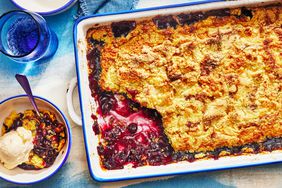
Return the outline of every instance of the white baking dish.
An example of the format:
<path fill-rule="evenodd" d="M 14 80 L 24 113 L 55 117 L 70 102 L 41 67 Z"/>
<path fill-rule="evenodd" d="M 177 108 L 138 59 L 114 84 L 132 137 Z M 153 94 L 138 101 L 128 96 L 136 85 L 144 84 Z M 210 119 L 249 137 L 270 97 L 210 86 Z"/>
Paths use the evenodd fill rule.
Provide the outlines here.
<path fill-rule="evenodd" d="M 88 29 L 96 24 L 100 25 L 110 23 L 114 21 L 129 20 L 134 20 L 160 15 L 178 14 L 184 12 L 186 13 L 198 11 L 205 11 L 215 9 L 240 7 L 245 6 L 254 6 L 265 5 L 282 1 L 272 0 L 264 1 L 260 0 L 254 1 L 248 0 L 244 1 L 216 2 L 212 3 L 189 6 L 188 4 L 182 5 L 177 5 L 169 7 L 156 8 L 139 10 L 132 12 L 125 12 L 114 14 L 107 14 L 85 17 L 77 21 L 74 27 L 74 41 L 76 60 L 76 64 L 82 117 L 85 143 L 89 168 L 91 176 L 98 181 L 114 181 L 157 176 L 161 176 L 177 174 L 198 172 L 249 166 L 282 162 L 282 151 L 274 151 L 270 153 L 253 154 L 233 157 L 222 157 L 217 160 L 212 159 L 204 160 L 198 160 L 192 163 L 184 161 L 172 164 L 157 166 L 146 166 L 135 168 L 127 168 L 119 170 L 103 170 L 99 163 L 99 157 L 97 152 L 98 138 L 94 133 L 92 129 L 93 121 L 91 118 L 91 114 L 96 112 L 96 105 L 89 88 L 88 73 L 88 69 L 86 57 L 86 33 Z"/>

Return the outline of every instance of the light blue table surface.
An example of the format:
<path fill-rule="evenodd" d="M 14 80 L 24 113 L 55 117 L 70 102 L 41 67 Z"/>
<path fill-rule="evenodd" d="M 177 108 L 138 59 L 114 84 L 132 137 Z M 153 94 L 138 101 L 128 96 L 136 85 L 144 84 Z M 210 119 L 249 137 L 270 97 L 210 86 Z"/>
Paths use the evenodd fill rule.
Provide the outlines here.
<path fill-rule="evenodd" d="M 54 187 L 119 187 L 124 186 L 140 188 L 147 187 L 160 187 L 164 188 L 169 187 L 179 188 L 188 187 L 212 187 L 216 188 L 225 187 L 282 187 L 282 181 L 281 174 L 282 165 L 280 164 L 230 170 L 185 175 L 167 178 L 158 178 L 142 180 L 137 180 L 114 183 L 101 183 L 93 181 L 90 176 L 87 168 L 82 137 L 82 131 L 80 127 L 74 126 L 73 129 L 74 134 L 73 139 L 74 144 L 70 157 L 68 161 L 59 172 L 49 179 L 31 186 L 34 187 L 47 188 Z M 75 76 L 74 56 L 73 52 L 72 33 L 72 28 L 74 21 L 74 16 L 78 6 L 76 5 L 64 13 L 54 16 L 46 17 L 48 24 L 56 33 L 59 39 L 59 47 L 55 56 L 46 63 L 28 65 L 20 64 L 16 64 L 0 54 L 0 101 L 9 96 L 21 93 L 20 89 L 14 89 L 16 85 L 13 78 L 14 74 L 19 73 L 23 73 L 31 76 L 32 84 L 35 88 L 40 83 L 48 83 L 41 80 L 43 76 L 46 81 L 50 78 L 59 79 L 68 79 Z M 0 0 L 0 14 L 16 8 L 7 0 Z M 9 183 L 0 179 L 0 188 L 11 187 L 18 187 L 17 185 Z M 67 69 L 66 73 L 62 75 L 56 75 L 53 69 Z M 45 91 L 39 88 L 35 91 L 38 93 Z M 54 100 L 59 100 L 53 95 Z M 148 4 L 148 0 L 144 2 Z"/>

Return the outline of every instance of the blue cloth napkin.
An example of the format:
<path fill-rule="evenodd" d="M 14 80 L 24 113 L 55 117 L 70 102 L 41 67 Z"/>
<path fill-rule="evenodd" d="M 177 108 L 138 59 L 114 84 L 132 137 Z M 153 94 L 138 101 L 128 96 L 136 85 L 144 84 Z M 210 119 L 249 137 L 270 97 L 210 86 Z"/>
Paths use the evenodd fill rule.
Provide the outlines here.
<path fill-rule="evenodd" d="M 95 14 L 108 12 L 107 13 L 113 12 L 117 12 L 129 10 L 134 9 L 138 2 L 138 0 L 79 0 L 79 6 L 78 13 L 77 17 L 84 16 L 92 15 Z"/>

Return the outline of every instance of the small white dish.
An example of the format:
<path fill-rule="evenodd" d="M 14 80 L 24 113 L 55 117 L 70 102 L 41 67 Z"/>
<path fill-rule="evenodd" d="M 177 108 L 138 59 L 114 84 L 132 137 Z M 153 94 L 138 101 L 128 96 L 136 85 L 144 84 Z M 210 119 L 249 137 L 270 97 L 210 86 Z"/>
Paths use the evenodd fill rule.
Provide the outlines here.
<path fill-rule="evenodd" d="M 48 110 L 52 112 L 56 115 L 57 119 L 65 125 L 66 129 L 67 136 L 66 143 L 64 147 L 57 157 L 53 165 L 48 168 L 46 168 L 39 170 L 24 170 L 18 167 L 14 169 L 9 170 L 4 167 L 2 163 L 0 163 L 0 178 L 13 183 L 20 184 L 31 184 L 39 182 L 44 180 L 50 177 L 56 173 L 63 165 L 66 161 L 68 157 L 70 150 L 72 141 L 71 138 L 71 130 L 68 122 L 66 118 L 63 113 L 59 109 L 59 108 L 49 101 L 43 98 L 35 96 L 35 100 L 37 104 L 39 109 L 43 109 Z M 0 120 L 0 130 L 2 129 L 4 119 L 13 111 L 19 112 L 23 112 L 28 109 L 33 109 L 32 105 L 30 104 L 29 100 L 26 95 L 19 95 L 7 99 L 1 102 L 0 103 L 0 113 L 1 111 Z M 0 131 L 0 135 L 2 134 Z"/>
<path fill-rule="evenodd" d="M 73 5 L 74 5 L 77 0 L 11 0 L 11 2 L 15 4 L 18 8 L 38 13 L 42 15 L 52 15 L 60 13 L 67 10 L 68 9 Z"/>

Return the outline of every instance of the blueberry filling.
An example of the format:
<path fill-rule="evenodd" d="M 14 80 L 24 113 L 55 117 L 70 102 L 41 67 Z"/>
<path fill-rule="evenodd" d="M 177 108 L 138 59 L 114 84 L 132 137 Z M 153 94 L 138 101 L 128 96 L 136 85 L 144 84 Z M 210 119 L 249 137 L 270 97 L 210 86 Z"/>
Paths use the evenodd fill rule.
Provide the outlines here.
<path fill-rule="evenodd" d="M 176 20 L 171 16 L 158 16 L 154 18 L 153 17 L 153 21 L 158 28 L 161 29 L 167 29 L 169 27 L 176 28 L 177 24 L 178 25 Z"/>
<path fill-rule="evenodd" d="M 95 47 L 99 46 L 103 46 L 104 44 L 104 42 L 102 41 L 91 38 L 89 38 L 88 41 L 88 43 Z"/>
<path fill-rule="evenodd" d="M 161 125 L 161 119 L 157 119 L 158 115 L 152 110 L 147 110 L 137 105 L 128 105 L 134 103 L 134 102 L 127 98 L 121 98 L 117 93 L 110 98 L 108 98 L 108 103 L 112 103 L 113 97 L 115 101 L 106 114 L 101 110 L 97 110 L 103 112 L 99 115 L 104 119 L 105 123 L 100 125 L 101 133 L 101 137 L 104 142 L 97 148 L 102 160 L 102 165 L 107 169 L 116 169 L 123 168 L 123 165 L 130 164 L 134 167 L 141 166 L 146 164 L 155 165 L 165 164 L 171 161 L 171 157 L 172 149 L 166 137 L 163 132 L 162 128 L 158 125 Z M 100 109 L 102 109 L 104 105 L 100 105 Z M 103 92 L 101 95 L 106 96 Z M 101 98 L 101 96 L 97 96 L 97 98 Z"/>
<path fill-rule="evenodd" d="M 270 138 L 268 139 L 262 144 L 264 148 L 266 151 L 270 151 L 278 149 L 281 149 L 282 147 L 282 138 Z"/>
<path fill-rule="evenodd" d="M 230 16 L 230 9 L 226 8 L 227 9 L 213 10 L 207 11 L 206 14 L 208 16 L 215 16 L 219 17 Z"/>
<path fill-rule="evenodd" d="M 113 31 L 114 37 L 116 37 L 117 38 L 122 36 L 126 37 L 130 32 L 132 30 L 136 27 L 136 22 L 134 21 L 120 21 L 122 22 L 118 22 L 112 23 L 111 27 L 112 29 L 112 33 Z"/>
<path fill-rule="evenodd" d="M 221 9 L 219 10 L 213 10 L 202 13 L 203 12 L 199 12 L 188 14 L 181 14 L 177 15 L 177 18 L 180 24 L 183 25 L 187 24 L 188 25 L 195 23 L 201 20 L 205 19 L 209 16 L 214 16 L 219 17 L 230 16 L 230 9 Z"/>
<path fill-rule="evenodd" d="M 250 18 L 250 20 L 253 16 L 252 11 L 244 7 L 242 8 L 241 9 L 241 16 L 245 16 Z"/>
<path fill-rule="evenodd" d="M 113 98 L 113 94 L 104 92 L 102 93 L 100 93 L 102 94 L 98 96 L 98 100 L 100 107 L 101 105 L 101 110 L 103 115 L 108 114 L 111 109 L 113 108 L 116 103 L 116 101 L 114 97 Z"/>
<path fill-rule="evenodd" d="M 94 120 L 94 122 L 92 126 L 92 130 L 94 131 L 95 135 L 101 134 L 100 133 L 100 131 L 99 126 L 97 120 Z"/>

